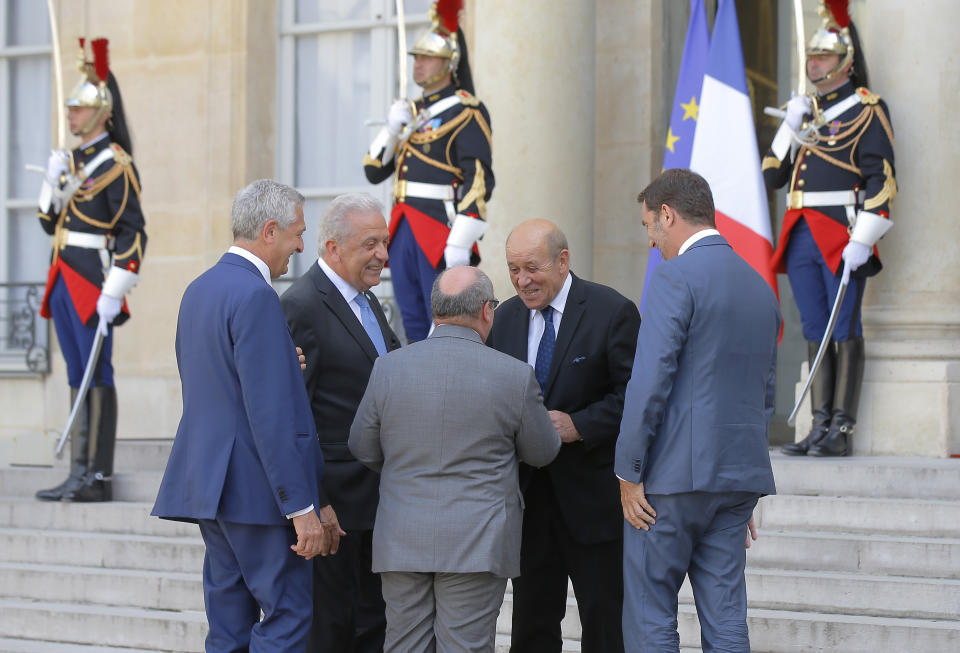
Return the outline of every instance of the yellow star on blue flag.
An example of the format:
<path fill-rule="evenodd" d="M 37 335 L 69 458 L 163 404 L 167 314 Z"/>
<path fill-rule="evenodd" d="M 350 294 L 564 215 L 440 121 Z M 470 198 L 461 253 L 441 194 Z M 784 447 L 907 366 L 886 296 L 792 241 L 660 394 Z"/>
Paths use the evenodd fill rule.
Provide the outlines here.
<path fill-rule="evenodd" d="M 666 147 L 670 152 L 674 152 L 674 145 L 680 138 L 679 136 L 675 136 L 672 131 L 672 128 L 668 128 L 668 132 L 666 144 Z"/>
<path fill-rule="evenodd" d="M 684 110 L 683 121 L 691 117 L 695 122 L 698 118 L 698 112 L 699 108 L 696 96 L 692 96 L 689 103 L 679 103 Z"/>

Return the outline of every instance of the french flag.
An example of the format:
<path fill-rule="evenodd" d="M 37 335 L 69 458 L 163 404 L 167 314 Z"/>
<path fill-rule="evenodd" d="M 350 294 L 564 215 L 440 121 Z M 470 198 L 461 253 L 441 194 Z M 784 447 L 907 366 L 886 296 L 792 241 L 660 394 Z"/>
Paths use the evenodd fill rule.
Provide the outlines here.
<path fill-rule="evenodd" d="M 734 0 L 719 0 L 700 99 L 700 105 L 689 168 L 702 175 L 710 185 L 715 203 L 717 228 L 737 253 L 763 277 L 777 294 L 777 281 L 771 266 L 773 247 L 772 233 L 748 91 Z"/>

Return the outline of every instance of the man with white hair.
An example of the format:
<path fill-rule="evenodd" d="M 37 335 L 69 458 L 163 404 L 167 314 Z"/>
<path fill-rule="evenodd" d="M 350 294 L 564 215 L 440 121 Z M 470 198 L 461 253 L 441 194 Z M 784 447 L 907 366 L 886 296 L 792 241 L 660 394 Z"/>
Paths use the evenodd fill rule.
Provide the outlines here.
<path fill-rule="evenodd" d="M 319 219 L 318 261 L 282 295 L 281 301 L 292 337 L 307 358 L 304 378 L 326 466 L 318 500 L 322 519 L 337 522 L 345 535 L 335 556 L 314 560 L 314 619 L 307 652 L 350 651 L 357 653 L 382 651 L 385 624 L 384 607 L 379 577 L 371 572 L 372 531 L 378 502 L 379 477 L 356 460 L 347 447 L 349 429 L 377 357 L 401 346 L 370 288 L 377 285 L 388 257 L 389 235 L 381 204 L 367 193 L 341 195 L 332 201 Z"/>

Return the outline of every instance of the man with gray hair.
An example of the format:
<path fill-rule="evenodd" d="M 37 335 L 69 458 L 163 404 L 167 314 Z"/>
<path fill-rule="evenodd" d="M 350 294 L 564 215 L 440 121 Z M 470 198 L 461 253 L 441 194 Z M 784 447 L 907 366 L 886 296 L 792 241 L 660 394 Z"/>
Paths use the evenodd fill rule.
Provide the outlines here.
<path fill-rule="evenodd" d="M 310 558 L 331 552 L 333 523 L 322 524 L 316 510 L 323 460 L 316 438 L 294 348 L 277 295 L 269 282 L 285 272 L 291 253 L 303 250 L 303 197 L 295 190 L 269 179 L 252 182 L 235 197 L 232 213 L 234 244 L 217 264 L 193 281 L 183 294 L 177 326 L 176 352 L 182 385 L 183 413 L 152 514 L 161 518 L 198 523 L 206 548 L 203 573 L 204 595 L 209 627 L 205 651 L 224 652 L 242 650 L 301 651 L 306 642 L 311 616 Z"/>
<path fill-rule="evenodd" d="M 350 432 L 349 445 L 356 458 L 380 474 L 380 499 L 373 536 L 373 571 L 380 573 L 387 610 L 385 653 L 432 651 L 493 652 L 497 617 L 508 578 L 519 574 L 522 503 L 518 480 L 518 460 L 537 467 L 550 463 L 561 444 L 545 408 L 533 370 L 523 362 L 484 346 L 497 304 L 489 278 L 478 269 L 464 266 L 447 269 L 434 281 L 430 303 L 437 327 L 428 338 L 377 360 Z M 464 393 L 462 370 L 471 370 L 471 390 Z"/>
<path fill-rule="evenodd" d="M 339 195 L 327 206 L 319 221 L 319 260 L 283 294 L 281 301 L 292 337 L 303 350 L 306 361 L 304 379 L 326 465 L 317 505 L 323 518 L 338 523 L 344 535 L 334 556 L 314 560 L 314 618 L 307 652 L 348 651 L 356 653 L 381 652 L 385 625 L 384 606 L 379 577 L 371 571 L 371 541 L 378 496 L 378 476 L 357 461 L 346 447 L 350 427 L 376 357 L 400 347 L 400 341 L 389 326 L 378 301 L 369 288 L 376 286 L 388 258 L 387 247 L 389 235 L 381 203 L 366 193 Z"/>

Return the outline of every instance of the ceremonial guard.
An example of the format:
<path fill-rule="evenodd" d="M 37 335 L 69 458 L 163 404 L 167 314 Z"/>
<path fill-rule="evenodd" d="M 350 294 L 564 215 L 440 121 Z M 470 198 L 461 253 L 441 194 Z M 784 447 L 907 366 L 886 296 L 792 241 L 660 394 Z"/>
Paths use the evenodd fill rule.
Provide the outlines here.
<path fill-rule="evenodd" d="M 814 96 L 796 95 L 787 104 L 785 117 L 761 166 L 769 188 L 788 187 L 787 207 L 773 264 L 775 271 L 787 273 L 800 313 L 811 364 L 827 329 L 832 307 L 843 283 L 848 279 L 848 289 L 836 310 L 837 320 L 818 372 L 810 382 L 813 427 L 803 440 L 782 447 L 787 455 L 850 456 L 864 364 L 861 306 L 866 278 L 881 271 L 876 242 L 890 227 L 890 206 L 897 192 L 894 167 L 893 130 L 886 104 L 867 88 L 867 73 L 856 31 L 847 11 L 847 1 L 827 2 L 820 9 L 824 24 L 807 43 L 806 75 L 818 92 Z"/>
<path fill-rule="evenodd" d="M 131 144 L 116 80 L 109 71 L 107 39 L 92 40 L 93 62 L 86 61 L 81 38 L 80 80 L 67 100 L 69 128 L 83 143 L 73 151 L 57 150 L 50 155 L 40 196 L 38 216 L 42 228 L 55 238 L 41 316 L 52 319 L 66 364 L 72 405 L 76 402 L 90 354 L 101 330 L 102 343 L 88 391 L 81 398 L 71 437 L 71 464 L 68 478 L 56 488 L 36 492 L 39 499 L 86 502 L 110 500 L 117 418 L 117 401 L 111 361 L 113 327 L 124 322 L 130 315 L 124 298 L 137 282 L 146 241 L 138 175 L 131 158 Z"/>
<path fill-rule="evenodd" d="M 414 81 L 423 88 L 423 97 L 414 103 L 400 98 L 390 106 L 385 126 L 379 131 L 364 159 L 365 177 L 374 185 L 393 175 L 395 201 L 389 225 L 391 240 L 389 250 L 392 283 L 401 312 L 408 342 L 425 339 L 431 326 L 430 291 L 440 268 L 480 263 L 476 242 L 486 230 L 486 204 L 493 190 L 490 117 L 486 108 L 474 95 L 463 32 L 458 29 L 458 16 L 463 0 L 438 0 L 431 9 L 432 28 L 418 39 L 408 53 L 414 56 Z"/>

